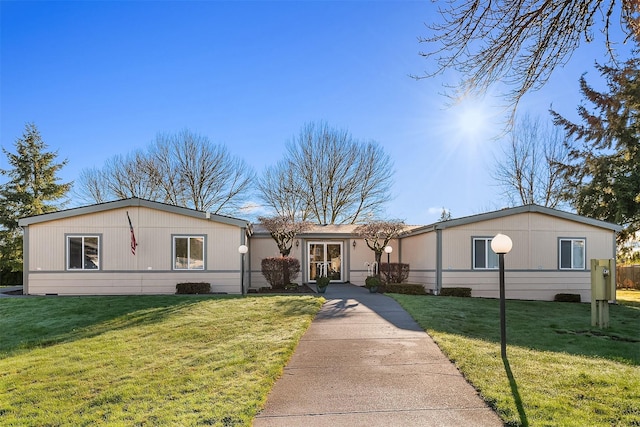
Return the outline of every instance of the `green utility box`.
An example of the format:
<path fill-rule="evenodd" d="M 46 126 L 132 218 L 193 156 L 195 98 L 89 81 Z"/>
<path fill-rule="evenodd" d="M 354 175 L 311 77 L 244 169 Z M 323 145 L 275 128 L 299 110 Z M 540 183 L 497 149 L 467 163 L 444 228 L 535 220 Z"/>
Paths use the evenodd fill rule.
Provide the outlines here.
<path fill-rule="evenodd" d="M 601 328 L 607 328 L 609 325 L 609 301 L 615 299 L 615 265 L 613 259 L 591 259 L 591 293 L 592 317 L 591 322 L 592 326 L 597 326 Z"/>

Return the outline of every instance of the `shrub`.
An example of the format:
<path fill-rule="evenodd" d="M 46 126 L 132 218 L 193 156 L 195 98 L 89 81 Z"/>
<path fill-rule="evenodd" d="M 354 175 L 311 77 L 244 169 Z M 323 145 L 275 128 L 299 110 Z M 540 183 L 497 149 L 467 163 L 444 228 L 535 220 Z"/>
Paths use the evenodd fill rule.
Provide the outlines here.
<path fill-rule="evenodd" d="M 262 274 L 273 289 L 283 289 L 295 279 L 300 271 L 300 263 L 298 259 L 291 257 L 271 257 L 262 259 L 261 266 Z"/>
<path fill-rule="evenodd" d="M 575 302 L 580 303 L 581 301 L 581 296 L 578 294 L 559 293 L 554 296 L 554 301 L 559 302 Z"/>
<path fill-rule="evenodd" d="M 198 282 L 193 283 L 191 282 L 186 282 L 184 283 L 178 283 L 176 286 L 176 294 L 203 294 L 210 293 L 211 288 L 210 283 Z"/>
<path fill-rule="evenodd" d="M 330 278 L 325 276 L 321 276 L 316 278 L 316 286 L 320 288 L 323 287 L 327 287 L 329 284 L 331 279 Z"/>
<path fill-rule="evenodd" d="M 442 296 L 468 297 L 471 297 L 471 288 L 465 287 L 452 287 L 448 288 L 442 288 L 440 294 Z"/>
<path fill-rule="evenodd" d="M 410 270 L 409 264 L 401 263 L 382 263 L 379 270 L 384 277 L 384 281 L 387 283 L 398 283 L 396 284 L 404 283 L 408 279 Z"/>
<path fill-rule="evenodd" d="M 0 285 L 7 285 L 11 286 L 16 285 L 23 285 L 23 271 L 12 271 L 2 270 L 0 273 Z"/>
<path fill-rule="evenodd" d="M 371 288 L 378 287 L 381 285 L 381 280 L 376 276 L 368 276 L 365 280 L 365 287 L 369 289 Z"/>
<path fill-rule="evenodd" d="M 419 284 L 411 284 L 394 283 L 386 285 L 386 292 L 391 293 L 403 294 L 412 295 L 425 295 L 426 291 L 423 285 Z"/>

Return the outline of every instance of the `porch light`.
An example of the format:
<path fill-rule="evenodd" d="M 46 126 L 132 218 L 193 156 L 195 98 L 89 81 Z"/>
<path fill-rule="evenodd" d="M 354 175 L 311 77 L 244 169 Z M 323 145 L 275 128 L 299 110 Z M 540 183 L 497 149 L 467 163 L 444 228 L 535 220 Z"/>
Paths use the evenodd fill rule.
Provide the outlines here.
<path fill-rule="evenodd" d="M 505 306 L 505 287 L 504 264 L 504 255 L 512 250 L 512 241 L 508 236 L 499 233 L 491 240 L 491 248 L 495 253 L 499 255 L 499 272 L 500 294 L 500 317 L 501 339 L 501 355 L 503 360 L 506 360 L 506 329 Z"/>
<path fill-rule="evenodd" d="M 356 240 L 353 240 L 353 241 L 352 245 L 355 250 L 356 247 Z"/>

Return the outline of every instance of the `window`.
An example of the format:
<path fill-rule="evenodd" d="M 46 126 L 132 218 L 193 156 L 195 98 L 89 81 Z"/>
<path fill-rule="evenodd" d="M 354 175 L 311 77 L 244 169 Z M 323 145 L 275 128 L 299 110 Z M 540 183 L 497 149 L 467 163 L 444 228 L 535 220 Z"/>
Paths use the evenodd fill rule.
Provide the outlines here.
<path fill-rule="evenodd" d="M 67 236 L 67 270 L 98 270 L 100 261 L 99 252 L 99 246 L 100 240 L 99 236 Z"/>
<path fill-rule="evenodd" d="M 473 269 L 497 269 L 499 266 L 499 260 L 498 256 L 491 248 L 491 242 L 492 238 L 473 238 Z"/>
<path fill-rule="evenodd" d="M 204 247 L 205 236 L 174 236 L 173 238 L 174 270 L 204 270 Z"/>
<path fill-rule="evenodd" d="M 585 269 L 585 239 L 559 239 L 559 261 L 560 269 Z"/>

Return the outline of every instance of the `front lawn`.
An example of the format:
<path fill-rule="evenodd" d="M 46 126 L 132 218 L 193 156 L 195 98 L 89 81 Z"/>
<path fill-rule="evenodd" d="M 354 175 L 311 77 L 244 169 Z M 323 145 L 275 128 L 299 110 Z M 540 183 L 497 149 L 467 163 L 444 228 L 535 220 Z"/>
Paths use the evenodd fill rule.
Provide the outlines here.
<path fill-rule="evenodd" d="M 180 296 L 129 296 L 125 297 L 74 297 L 0 298 L 0 418 L 3 425 L 187 425 L 248 426 L 265 401 L 268 393 L 323 300 L 310 296 L 276 296 L 247 298 Z"/>
<path fill-rule="evenodd" d="M 506 301 L 507 343 L 507 361 L 503 362 L 500 355 L 499 301 L 490 299 L 423 296 L 392 295 L 434 339 L 440 347 L 508 425 L 557 426 L 640 426 L 640 305 L 627 301 L 629 297 L 618 294 L 621 305 L 611 305 L 610 310 L 611 329 L 601 330 L 590 326 L 590 304 L 519 301 Z"/>

